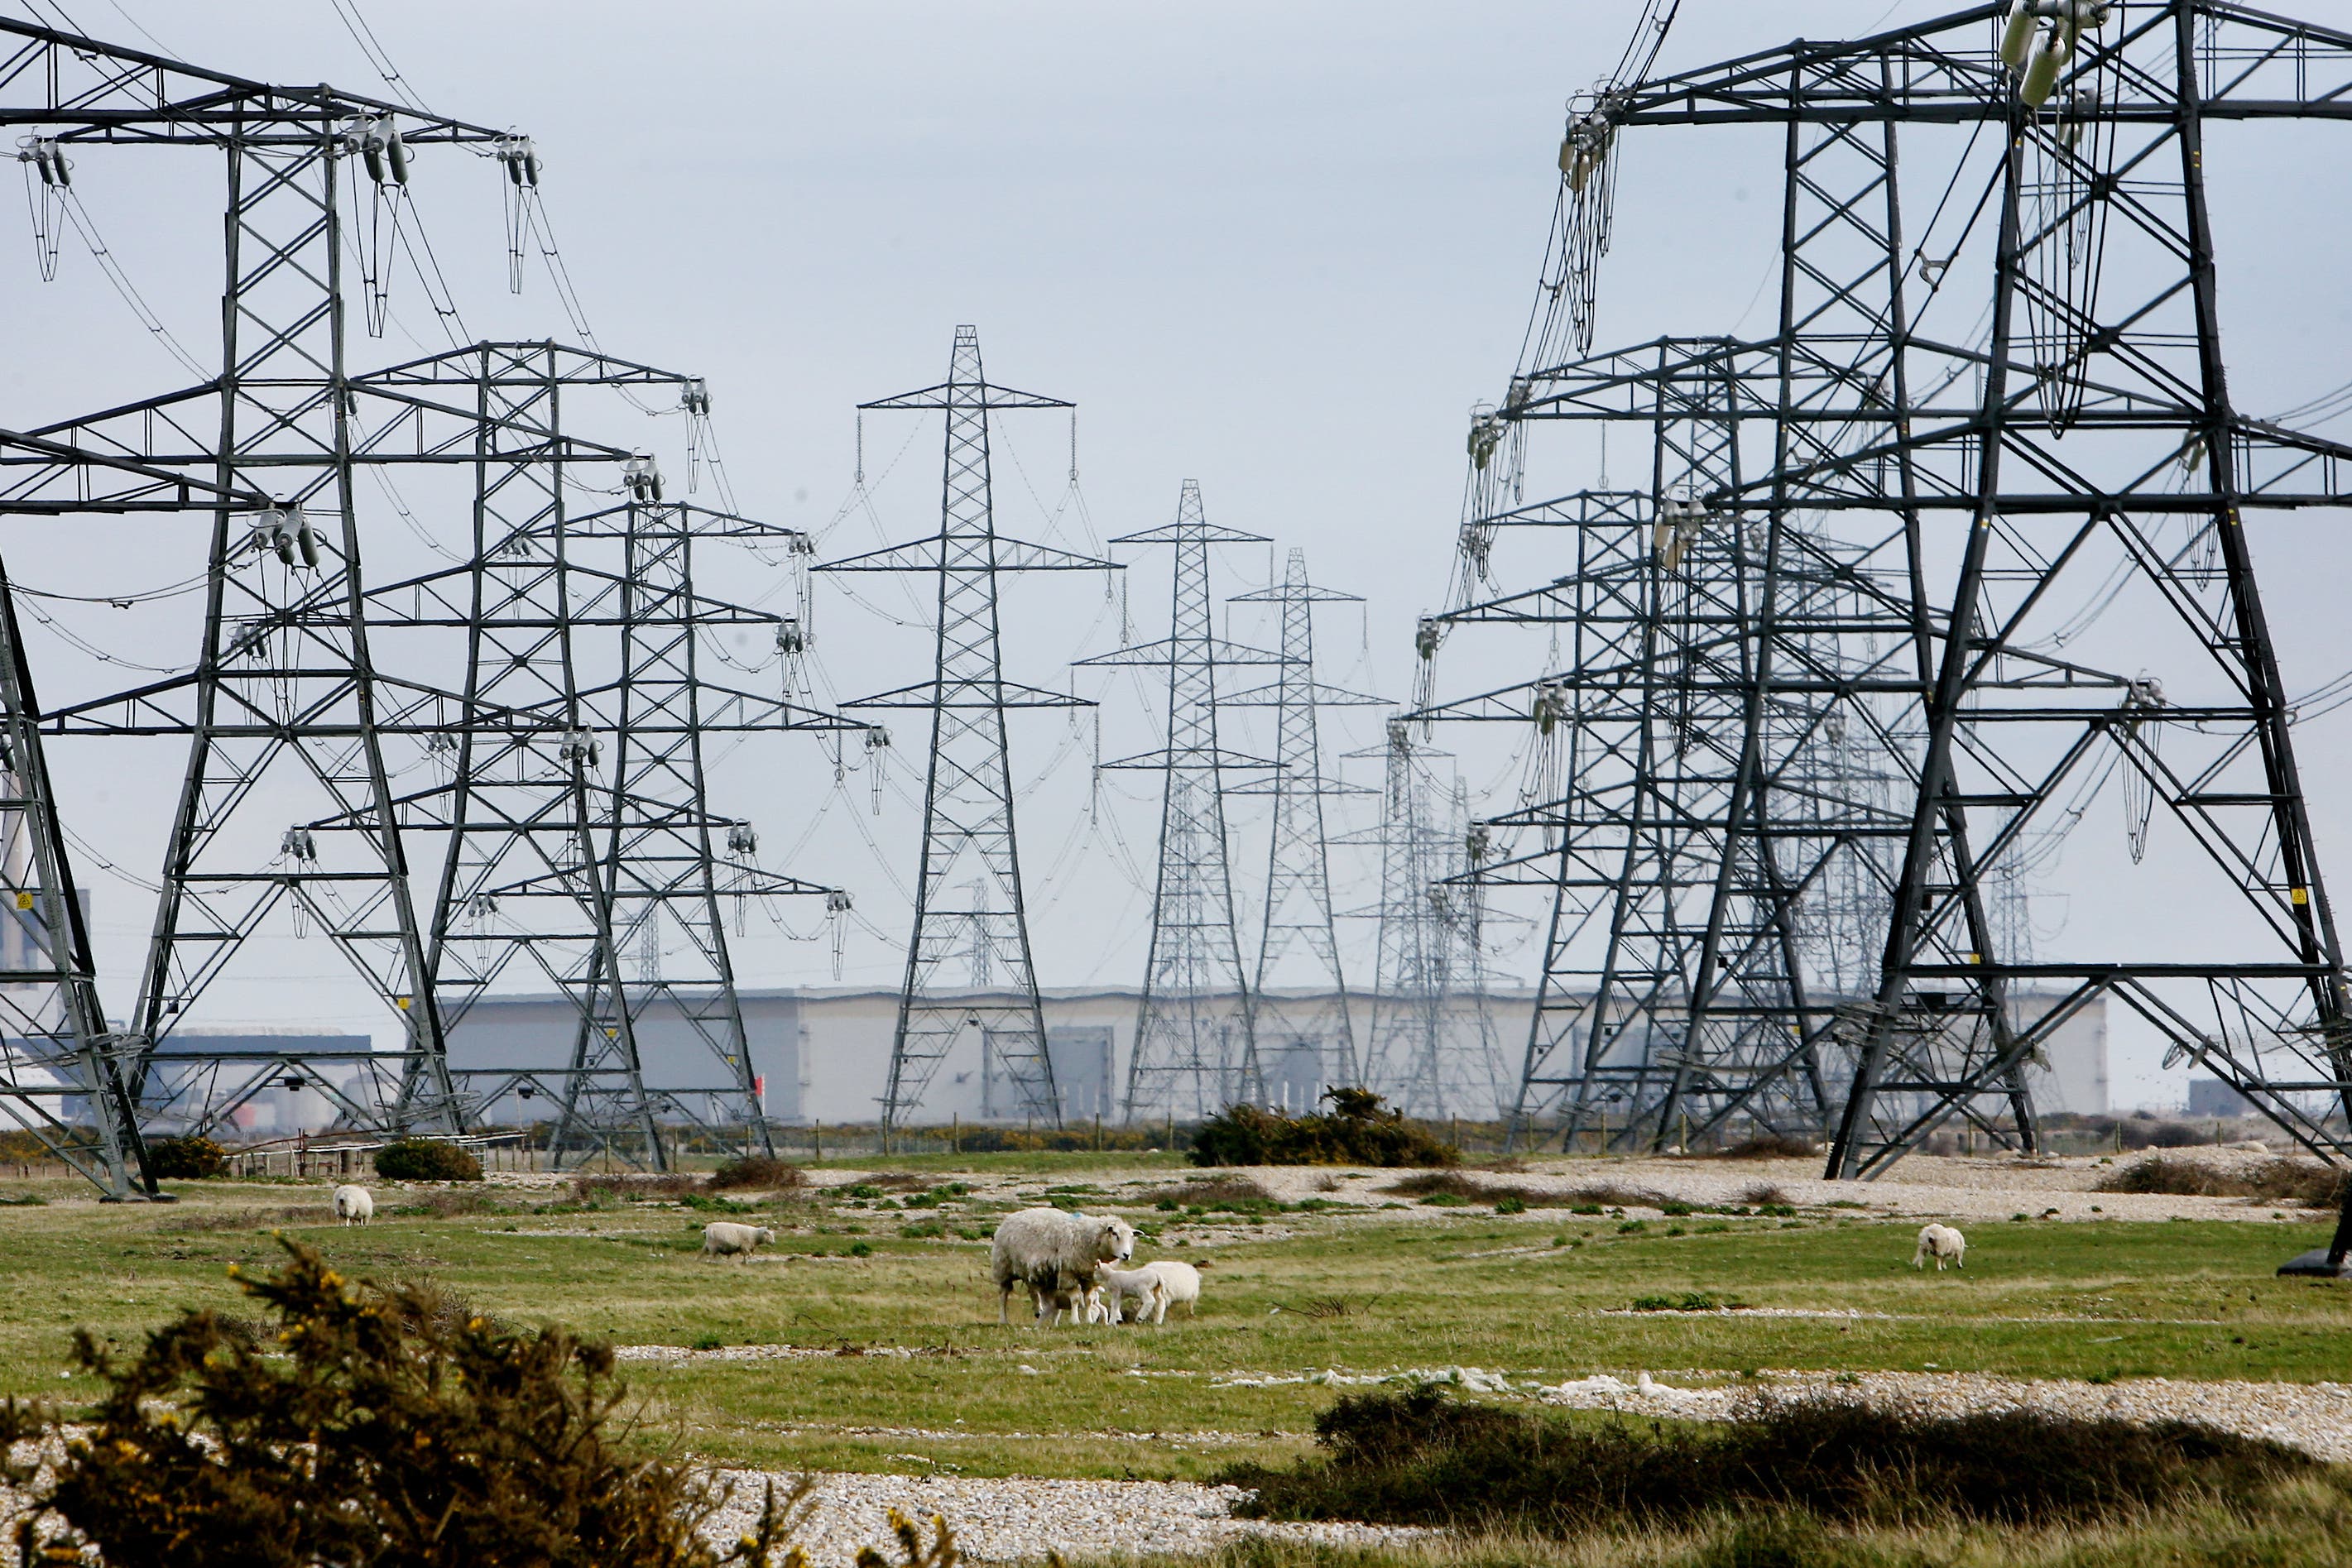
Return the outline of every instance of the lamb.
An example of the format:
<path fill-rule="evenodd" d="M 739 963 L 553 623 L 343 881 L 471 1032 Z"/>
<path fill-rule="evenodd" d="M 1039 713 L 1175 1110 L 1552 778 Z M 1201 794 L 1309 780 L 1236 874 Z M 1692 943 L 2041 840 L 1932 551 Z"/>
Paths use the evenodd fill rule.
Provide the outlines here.
<path fill-rule="evenodd" d="M 1000 1323 L 1009 1322 L 1009 1300 L 1015 1287 L 1026 1286 L 1036 1301 L 1036 1324 L 1046 1327 L 1049 1311 L 1057 1319 L 1061 1311 L 1070 1310 L 1074 1324 L 1081 1320 L 1086 1294 L 1096 1288 L 1097 1272 L 1104 1263 L 1122 1263 L 1133 1255 L 1134 1231 L 1125 1221 L 1070 1213 L 1049 1207 L 1032 1207 L 1009 1216 L 997 1226 L 992 1247 L 992 1276 L 1000 1292 Z M 1075 1308 L 1062 1299 L 1075 1296 Z"/>
<path fill-rule="evenodd" d="M 714 1222 L 705 1226 L 703 1231 L 703 1251 L 709 1256 L 738 1256 L 745 1261 L 760 1245 L 774 1243 L 775 1236 L 773 1229 L 731 1222 Z"/>
<path fill-rule="evenodd" d="M 1140 1322 L 1151 1314 L 1158 1301 L 1160 1289 L 1160 1277 L 1147 1265 L 1131 1270 L 1121 1270 L 1106 1265 L 1097 1275 L 1106 1294 L 1108 1321 L 1115 1323 L 1128 1321 L 1126 1314 L 1127 1302 L 1131 1299 L 1139 1302 L 1133 1321 Z"/>
<path fill-rule="evenodd" d="M 373 1211 L 372 1195 L 363 1187 L 354 1185 L 341 1185 L 335 1188 L 332 1197 L 334 1212 L 341 1225 L 366 1225 L 372 1221 Z"/>
<path fill-rule="evenodd" d="M 1052 1324 L 1057 1326 L 1063 1314 L 1067 1312 L 1074 1326 L 1081 1322 L 1089 1325 L 1117 1322 L 1105 1303 L 1103 1288 L 1100 1284 L 1082 1291 L 1066 1280 L 1063 1283 L 1073 1287 L 1045 1291 L 1033 1291 L 1039 1315 L 1044 1318 L 1050 1312 Z"/>
<path fill-rule="evenodd" d="M 1152 1274 L 1158 1281 L 1152 1321 L 1157 1324 L 1163 1323 L 1171 1305 L 1182 1305 L 1187 1317 L 1196 1316 L 1201 1290 L 1201 1272 L 1195 1265 L 1172 1260 L 1162 1260 L 1145 1265 L 1143 1271 Z"/>
<path fill-rule="evenodd" d="M 1948 1259 L 1959 1268 L 1965 1269 L 1966 1239 L 1958 1229 L 1939 1223 L 1929 1223 L 1919 1231 L 1913 1264 L 1916 1269 L 1923 1268 L 1927 1258 L 1933 1256 L 1938 1272 L 1943 1271 Z"/>
<path fill-rule="evenodd" d="M 1107 1267 L 1097 1276 L 1106 1287 L 1118 1293 L 1108 1321 L 1122 1322 L 1127 1301 L 1132 1298 L 1140 1303 L 1133 1321 L 1163 1323 L 1170 1306 L 1182 1304 L 1188 1316 L 1196 1315 L 1201 1281 L 1199 1270 L 1192 1264 L 1164 1259 L 1127 1271 Z"/>

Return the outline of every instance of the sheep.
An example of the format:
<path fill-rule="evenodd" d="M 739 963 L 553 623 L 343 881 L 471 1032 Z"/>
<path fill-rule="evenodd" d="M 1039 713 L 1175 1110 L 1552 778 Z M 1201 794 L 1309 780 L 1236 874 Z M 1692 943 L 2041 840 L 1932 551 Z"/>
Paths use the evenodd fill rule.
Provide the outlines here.
<path fill-rule="evenodd" d="M 1933 1256 L 1938 1272 L 1943 1271 L 1948 1259 L 1959 1268 L 1965 1269 L 1966 1239 L 1958 1229 L 1939 1223 L 1929 1223 L 1919 1231 L 1913 1264 L 1916 1269 L 1923 1268 L 1926 1259 Z"/>
<path fill-rule="evenodd" d="M 774 1243 L 776 1234 L 771 1228 L 731 1222 L 712 1222 L 703 1228 L 703 1251 L 709 1256 L 736 1256 L 746 1261 L 758 1246 Z"/>
<path fill-rule="evenodd" d="M 1126 1315 L 1126 1304 L 1130 1298 L 1139 1303 L 1132 1320 L 1139 1322 L 1151 1314 L 1160 1294 L 1160 1278 L 1147 1264 L 1130 1270 L 1106 1266 L 1097 1274 L 1108 1305 L 1108 1321 L 1114 1323 L 1129 1321 Z"/>
<path fill-rule="evenodd" d="M 341 1185 L 334 1189 L 332 1199 L 334 1211 L 341 1224 L 347 1226 L 355 1224 L 364 1226 L 372 1221 L 374 1207 L 372 1196 L 365 1188 L 355 1185 Z"/>
<path fill-rule="evenodd" d="M 992 1276 L 1000 1292 L 1000 1323 L 1009 1322 L 1009 1301 L 1015 1287 L 1027 1286 L 1036 1301 L 1036 1325 L 1047 1326 L 1049 1312 L 1057 1319 L 1061 1311 L 1071 1310 L 1074 1324 L 1082 1320 L 1085 1293 L 1095 1290 L 1097 1271 L 1104 1263 L 1122 1263 L 1133 1255 L 1134 1231 L 1125 1221 L 1068 1213 L 1050 1207 L 1032 1207 L 1009 1216 L 997 1226 L 992 1247 Z M 1074 1296 L 1079 1303 L 1074 1311 L 1063 1298 Z"/>
<path fill-rule="evenodd" d="M 1083 1322 L 1087 1325 L 1118 1322 L 1106 1303 L 1102 1286 L 1098 1284 L 1090 1289 L 1079 1290 L 1068 1277 L 1064 1277 L 1051 1292 L 1032 1290 L 1040 1317 L 1051 1315 L 1052 1324 L 1057 1326 L 1063 1314 L 1067 1312 L 1074 1325 Z"/>
<path fill-rule="evenodd" d="M 1131 1321 L 1163 1323 L 1170 1306 L 1182 1304 L 1188 1316 L 1196 1315 L 1201 1281 L 1199 1269 L 1188 1263 L 1164 1260 L 1127 1270 L 1106 1267 L 1097 1274 L 1104 1286 L 1117 1293 L 1108 1322 L 1125 1322 L 1126 1302 L 1132 1298 L 1139 1303 Z"/>
<path fill-rule="evenodd" d="M 1168 1310 L 1172 1305 L 1182 1305 L 1187 1317 L 1196 1316 L 1201 1289 L 1201 1272 L 1193 1264 L 1170 1260 L 1161 1260 L 1144 1266 L 1143 1271 L 1153 1275 L 1158 1281 L 1152 1321 L 1157 1324 L 1164 1323 Z"/>

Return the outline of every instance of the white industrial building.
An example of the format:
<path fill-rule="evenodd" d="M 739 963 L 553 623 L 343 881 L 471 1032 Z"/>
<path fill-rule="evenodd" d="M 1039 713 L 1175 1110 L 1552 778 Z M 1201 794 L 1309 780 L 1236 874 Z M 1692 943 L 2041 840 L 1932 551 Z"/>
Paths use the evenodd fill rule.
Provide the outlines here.
<path fill-rule="evenodd" d="M 745 989 L 741 1000 L 753 1067 L 769 1116 L 781 1123 L 865 1123 L 877 1118 L 886 1086 L 899 1001 L 895 989 Z M 1049 988 L 1042 998 L 1055 1078 L 1068 1119 L 1118 1118 L 1139 1001 L 1132 988 Z M 1531 1017 L 1532 991 L 1497 989 L 1479 998 L 1451 998 L 1443 1015 L 1443 1051 L 1457 1058 L 1451 1080 L 1465 1087 L 1454 1113 L 1475 1119 L 1498 1115 L 1514 1092 Z M 556 996 L 492 997 L 480 998 L 451 1034 L 452 1065 L 458 1068 L 561 1067 L 573 1049 L 579 1015 Z M 2104 1114 L 2108 1109 L 2108 1034 L 2104 1004 L 2094 1002 L 2063 1025 L 2029 1076 L 2036 1104 L 2042 1111 Z M 1276 992 L 1264 1005 L 1276 1022 L 1261 1022 L 1260 1056 L 1271 1102 L 1297 1111 L 1309 1107 L 1329 1080 L 1321 1061 L 1292 1043 L 1279 1019 L 1313 1019 L 1328 1009 L 1329 994 Z M 984 1042 L 974 1038 L 942 1063 L 922 1104 L 921 1121 L 1019 1121 L 1018 1101 L 986 1059 Z M 655 1089 L 709 1086 L 718 1081 L 715 1061 L 681 1019 L 656 1012 L 638 1026 L 646 1081 Z M 1349 1007 L 1360 1048 L 1374 1025 L 1375 998 L 1351 994 Z M 493 1120 L 528 1121 L 544 1113 L 544 1106 L 492 1106 Z"/>

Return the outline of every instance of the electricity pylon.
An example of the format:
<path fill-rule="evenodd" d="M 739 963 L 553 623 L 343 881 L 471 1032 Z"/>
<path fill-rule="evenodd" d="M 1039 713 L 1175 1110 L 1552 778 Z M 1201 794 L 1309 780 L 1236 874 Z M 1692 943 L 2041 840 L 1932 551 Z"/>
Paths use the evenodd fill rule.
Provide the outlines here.
<path fill-rule="evenodd" d="M 1375 843 L 1381 852 L 1377 948 L 1370 1023 L 1364 1052 L 1363 1082 L 1412 1116 L 1433 1120 L 1460 1113 L 1477 1097 L 1496 1094 L 1482 997 L 1474 995 L 1468 1030 L 1454 1016 L 1464 990 L 1458 981 L 1484 972 L 1463 948 L 1477 938 L 1469 904 L 1449 881 L 1462 872 L 1468 824 L 1439 813 L 1428 763 L 1441 754 L 1414 741 L 1410 716 L 1389 720 L 1385 745 L 1375 753 L 1384 760 L 1383 812 L 1379 827 L 1354 841 Z"/>
<path fill-rule="evenodd" d="M 1234 904 L 1224 801 L 1226 768 L 1264 768 L 1265 762 L 1223 750 L 1219 743 L 1217 670 L 1223 665 L 1280 664 L 1280 656 L 1227 643 L 1214 635 L 1209 573 L 1211 544 L 1266 542 L 1264 537 L 1207 524 L 1197 482 L 1186 480 L 1173 524 L 1115 538 L 1114 544 L 1173 546 L 1171 633 L 1167 638 L 1078 662 L 1083 666 L 1142 666 L 1166 672 L 1166 745 L 1100 766 L 1162 773 L 1162 811 L 1150 945 L 1129 1069 L 1125 1112 L 1129 1121 L 1162 1114 L 1208 1115 L 1236 1101 L 1258 1102 L 1264 1093 L 1249 974 L 1243 964 Z"/>
<path fill-rule="evenodd" d="M 191 745 L 123 1071 L 134 1105 L 152 1087 L 176 1099 L 189 1125 L 210 1126 L 264 1087 L 288 1079 L 327 1092 L 369 1125 L 457 1127 L 465 1114 L 446 1071 L 446 1041 L 424 982 L 424 932 L 412 898 L 383 752 L 379 678 L 368 645 L 354 480 L 362 414 L 347 372 L 345 258 L 354 248 L 346 221 L 403 200 L 412 146 L 494 146 L 507 132 L 321 87 L 287 89 L 13 20 L 3 21 L 11 51 L 0 73 L 0 114 L 89 175 L 97 149 L 152 145 L 211 147 L 225 155 L 226 195 L 221 374 L 188 390 L 31 434 L 88 453 L 206 478 L 209 495 L 183 494 L 211 524 L 205 631 L 193 672 L 67 712 L 50 722 L 76 733 L 186 736 Z M 267 923 L 319 925 L 400 1027 L 396 1050 L 350 1054 L 174 1051 L 171 1081 L 154 1071 L 157 1048 Z M 325 803 L 338 825 L 322 835 L 286 828 L 289 794 Z M 51 494 L 70 492 L 88 467 L 68 460 L 52 469 Z M 260 513 L 227 500 L 228 492 L 272 498 Z"/>
<path fill-rule="evenodd" d="M 1728 1124 L 1817 1138 L 1831 1113 L 1823 1067 L 1843 998 L 1824 983 L 1850 977 L 1819 923 L 1828 889 L 1868 881 L 1897 819 L 1872 770 L 1826 765 L 1849 721 L 1837 690 L 1881 677 L 1860 652 L 1874 645 L 1879 664 L 1910 635 L 1892 549 L 1847 550 L 1796 522 L 1775 532 L 1706 498 L 1736 487 L 1754 462 L 1742 454 L 1745 402 L 1760 395 L 1739 381 L 1729 344 L 1678 340 L 1549 370 L 1539 389 L 1588 418 L 1612 423 L 1648 446 L 1647 492 L 1589 491 L 1465 520 L 1464 603 L 1429 622 L 1446 639 L 1474 628 L 1543 626 L 1566 632 L 1559 663 L 1528 684 L 1433 706 L 1419 717 L 1493 721 L 1533 734 L 1520 806 L 1491 822 L 1502 852 L 1477 870 L 1479 885 L 1544 885 L 1553 894 L 1538 995 L 1512 1121 L 1515 1140 L 1548 1121 L 1566 1143 L 1600 1124 L 1620 1146 L 1657 1145 L 1688 1122 L 1694 1137 L 1710 1138 Z M 1543 587 L 1474 599 L 1496 555 L 1544 546 Z M 1868 725 L 1856 717 L 1847 750 L 1866 750 Z"/>
<path fill-rule="evenodd" d="M 454 1072 L 474 1105 L 544 1098 L 554 1110 L 553 1153 L 567 1161 L 605 1153 L 666 1169 L 666 1123 L 756 1152 L 771 1151 L 717 897 L 723 834 L 730 893 L 826 895 L 837 892 L 741 862 L 751 839 L 747 822 L 712 811 L 700 754 L 703 736 L 863 729 L 855 722 L 714 682 L 701 668 L 697 634 L 752 626 L 783 642 L 787 618 L 701 592 L 694 576 L 697 547 L 735 539 L 803 554 L 809 541 L 798 532 L 659 497 L 660 474 L 641 456 L 622 463 L 626 501 L 577 517 L 568 507 L 583 449 L 564 432 L 591 390 L 707 396 L 700 380 L 554 342 L 475 345 L 364 377 L 368 386 L 414 396 L 463 392 L 484 413 L 468 446 L 475 472 L 474 555 L 459 565 L 371 591 L 378 631 L 463 635 L 463 691 L 434 703 L 425 759 L 446 762 L 447 778 L 402 798 L 411 823 L 446 833 L 428 956 L 437 1004 L 453 1033 L 486 992 L 517 966 L 538 972 L 576 1011 L 566 1062 L 470 1063 Z M 412 668 L 425 662 L 412 638 L 400 647 Z M 677 1042 L 655 1050 L 648 1029 Z"/>
<path fill-rule="evenodd" d="M 14 591 L 0 570 L 0 1099 L 15 1125 L 33 1133 L 51 1153 L 115 1200 L 157 1197 L 126 1075 L 139 1051 L 137 1038 L 111 1030 L 98 990 L 95 966 L 38 723 L 40 710 L 16 614 Z M 0 516 L 183 511 L 203 500 L 251 511 L 268 509 L 268 497 L 148 465 L 136 460 L 11 432 L 0 432 Z M 78 1105 L 89 1116 L 86 1129 L 73 1113 Z"/>
<path fill-rule="evenodd" d="M 97 988 L 95 967 L 34 716 L 38 712 L 16 619 L 12 588 L 0 572 L 0 832 L 5 832 L 0 883 L 8 902 L 0 915 L 0 1102 L 51 1150 L 114 1199 L 153 1195 L 156 1191 L 122 1074 L 120 1037 L 110 1032 Z M 86 1106 L 91 1127 L 84 1136 L 74 1124 L 68 1097 Z"/>
<path fill-rule="evenodd" d="M 1852 824 L 1890 852 L 1879 967 L 1823 1041 L 1841 1069 L 1829 1174 L 1871 1176 L 1954 1121 L 2029 1151 L 2036 1134 L 2020 1070 L 2086 1006 L 2120 1005 L 2315 1152 L 2352 1156 L 2352 1035 L 2343 954 L 2318 867 L 2283 681 L 2252 558 L 2267 511 L 2352 501 L 2352 446 L 2238 413 L 2223 353 L 2206 142 L 2227 128 L 2334 119 L 2352 80 L 2352 34 L 2207 0 L 2135 4 L 1985 6 L 1849 43 L 1809 42 L 1625 88 L 1570 134 L 1618 151 L 1679 128 L 1768 127 L 1784 158 L 1778 328 L 1762 340 L 1671 351 L 1664 374 L 1707 358 L 1742 390 L 1725 405 L 1770 456 L 1694 500 L 1704 516 L 1751 516 L 1762 544 L 1760 592 L 1737 623 L 1763 654 L 1740 738 L 1745 819 L 1767 845 L 1819 832 L 1769 762 L 1769 716 L 1787 700 L 1868 727 L 1896 780 L 1891 825 Z M 2029 960 L 2000 947 L 1987 894 L 2012 883 L 2099 799 L 2120 803 L 2131 860 L 2164 868 L 2160 898 L 2123 866 L 2071 890 L 2067 936 Z M 1875 612 L 1818 667 L 1774 641 L 1784 574 L 1808 535 L 1869 566 L 1844 580 Z M 1658 368 L 1614 377 L 1590 364 L 1523 366 L 1497 421 L 1633 416 Z M 2052 1004 L 2022 1018 L 2012 993 L 2031 986 Z M 2194 922 L 2150 918 L 2153 905 L 2197 911 Z M 1870 645 L 1890 620 L 1908 629 L 1898 643 Z M 2352 1244 L 2350 1209 L 2333 1254 Z"/>
<path fill-rule="evenodd" d="M 1263 1068 L 1292 1051 L 1311 1052 L 1326 1084 L 1352 1085 L 1362 1082 L 1347 981 L 1335 935 L 1324 800 L 1358 789 L 1324 775 L 1318 711 L 1326 706 L 1377 706 L 1381 699 L 1322 685 L 1314 673 L 1313 605 L 1323 602 L 1362 602 L 1359 596 L 1317 587 L 1308 580 L 1303 549 L 1291 549 L 1282 583 L 1233 597 L 1232 602 L 1279 605 L 1282 654 L 1274 684 L 1224 698 L 1225 706 L 1273 706 L 1276 720 L 1276 771 L 1269 781 L 1230 787 L 1227 794 L 1270 794 L 1274 808 L 1264 917 L 1251 993 L 1255 1009 L 1252 1036 Z M 1268 987 L 1282 984 L 1286 968 L 1325 993 L 1307 1008 L 1273 1006 L 1265 1000 Z"/>
<path fill-rule="evenodd" d="M 1013 1088 L 1016 1113 L 1059 1124 L 1060 1110 L 1045 1042 L 1020 871 L 1004 716 L 1013 708 L 1087 706 L 1073 696 L 1007 681 L 1002 671 L 997 578 L 1008 571 L 1114 570 L 1112 563 L 998 535 L 992 512 L 989 426 L 992 414 L 1014 410 L 1070 408 L 1066 402 L 990 385 L 984 379 L 976 328 L 957 327 L 949 378 L 939 385 L 860 405 L 861 409 L 940 411 L 946 425 L 940 528 L 929 538 L 825 564 L 822 572 L 925 572 L 937 578 L 934 673 L 930 679 L 845 704 L 849 708 L 912 707 L 932 715 L 923 839 L 913 924 L 882 1117 L 886 1132 L 905 1124 L 948 1052 L 967 1034 L 984 1044 Z M 945 977 L 975 940 L 984 942 L 1004 989 L 972 997 Z M 965 907 L 954 907 L 950 890 L 976 876 L 982 889 Z"/>

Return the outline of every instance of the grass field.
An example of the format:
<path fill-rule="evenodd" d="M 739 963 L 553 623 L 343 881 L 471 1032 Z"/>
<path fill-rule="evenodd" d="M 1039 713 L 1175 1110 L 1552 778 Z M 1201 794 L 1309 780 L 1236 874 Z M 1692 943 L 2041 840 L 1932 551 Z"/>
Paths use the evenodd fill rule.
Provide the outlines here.
<path fill-rule="evenodd" d="M 2345 1376 L 2352 1291 L 2273 1275 L 2283 1257 L 2326 1239 L 2321 1222 L 2003 1222 L 1971 1226 L 1968 1270 L 1939 1275 L 1909 1268 L 1915 1227 L 1826 1207 L 1786 1217 L 1696 1214 L 1669 1219 L 1396 1205 L 1378 1177 L 1350 1182 L 1318 1212 L 1171 1213 L 1132 1200 L 1173 1178 L 1173 1167 L 1130 1156 L 1009 1155 L 892 1164 L 934 1183 L 934 1191 L 763 1200 L 751 1207 L 780 1232 L 776 1251 L 748 1266 L 707 1260 L 697 1249 L 712 1208 L 494 1187 L 437 1195 L 378 1188 L 378 1223 L 347 1230 L 329 1224 L 327 1184 L 188 1184 L 175 1206 L 97 1207 L 64 1187 L 0 1183 L 0 1232 L 15 1285 L 0 1301 L 0 1393 L 77 1399 L 95 1385 L 61 1373 L 74 1326 L 126 1343 L 184 1307 L 246 1311 L 226 1266 L 268 1267 L 278 1253 L 272 1228 L 318 1247 L 345 1273 L 383 1281 L 428 1275 L 485 1312 L 521 1323 L 555 1320 L 624 1345 L 803 1347 L 827 1355 L 635 1364 L 630 1383 L 693 1453 L 730 1464 L 921 1472 L 1200 1479 L 1239 1458 L 1277 1459 L 1300 1452 L 1331 1390 L 1307 1381 L 1234 1387 L 1231 1377 L 1466 1365 L 1554 1379 L 1601 1371 L 1734 1375 L 1757 1369 L 1957 1370 L 2041 1377 L 2322 1380 Z M 1127 1214 L 1151 1237 L 1139 1252 L 1210 1261 L 1202 1316 L 1165 1328 L 1001 1329 L 982 1239 L 995 1214 L 1056 1186 L 1071 1200 Z M 1702 1297 L 1720 1304 L 1862 1316 L 1770 1316 L 1634 1309 Z M 977 1201 L 941 1186 L 973 1170 L 1019 1180 Z"/>

